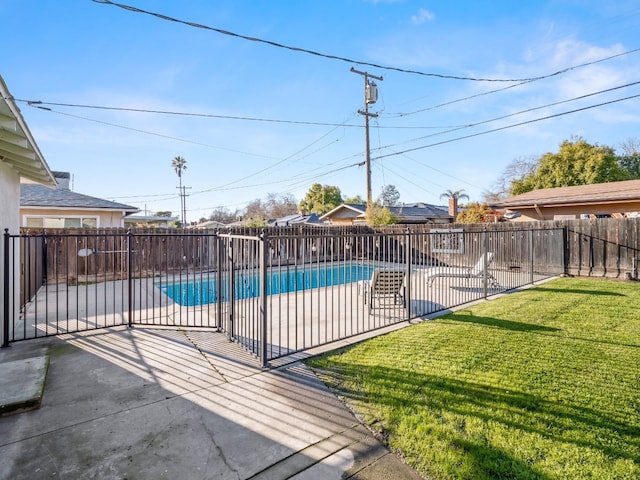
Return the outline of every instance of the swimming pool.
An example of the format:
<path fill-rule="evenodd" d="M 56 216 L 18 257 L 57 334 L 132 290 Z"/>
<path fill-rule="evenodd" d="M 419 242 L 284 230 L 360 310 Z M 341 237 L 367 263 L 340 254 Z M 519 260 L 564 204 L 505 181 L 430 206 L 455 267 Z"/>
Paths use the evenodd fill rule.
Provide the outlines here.
<path fill-rule="evenodd" d="M 351 283 L 371 278 L 375 266 L 370 264 L 341 264 L 309 267 L 305 268 L 285 267 L 267 272 L 267 295 L 272 295 Z M 217 279 L 210 277 L 190 281 L 161 284 L 156 284 L 167 296 L 180 305 L 185 306 L 194 306 L 217 303 L 219 297 L 224 303 L 230 299 L 230 286 L 228 281 L 224 281 L 221 289 L 217 288 Z M 234 278 L 234 299 L 244 299 L 257 297 L 260 292 L 260 279 L 258 271 L 249 272 L 236 272 Z"/>

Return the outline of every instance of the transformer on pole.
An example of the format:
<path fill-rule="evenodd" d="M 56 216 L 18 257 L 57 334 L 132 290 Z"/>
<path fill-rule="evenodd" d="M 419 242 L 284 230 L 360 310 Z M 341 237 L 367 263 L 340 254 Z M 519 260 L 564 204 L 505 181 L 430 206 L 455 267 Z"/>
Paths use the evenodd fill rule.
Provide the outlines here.
<path fill-rule="evenodd" d="M 373 104 L 377 102 L 378 94 L 377 85 L 368 78 L 372 78 L 383 82 L 383 77 L 372 75 L 367 72 L 358 71 L 352 67 L 349 71 L 362 75 L 364 79 L 364 110 L 358 110 L 358 113 L 364 116 L 365 122 L 365 154 L 366 176 L 366 185 L 367 205 L 368 209 L 372 204 L 371 181 L 370 143 L 369 138 L 369 117 L 377 117 L 378 115 L 368 111 L 369 104 Z"/>

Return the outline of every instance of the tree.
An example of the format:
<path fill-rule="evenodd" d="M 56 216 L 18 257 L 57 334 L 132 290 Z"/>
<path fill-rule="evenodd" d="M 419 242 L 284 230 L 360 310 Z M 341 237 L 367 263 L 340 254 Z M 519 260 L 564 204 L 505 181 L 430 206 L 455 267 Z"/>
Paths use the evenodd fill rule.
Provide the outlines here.
<path fill-rule="evenodd" d="M 213 210 L 213 212 L 209 215 L 208 220 L 215 221 L 225 224 L 233 223 L 240 216 L 238 210 L 232 212 L 225 207 L 219 206 Z"/>
<path fill-rule="evenodd" d="M 558 153 L 548 153 L 542 156 L 534 173 L 513 181 L 510 191 L 511 195 L 517 195 L 536 189 L 593 184 L 624 180 L 629 179 L 629 175 L 620 165 L 613 149 L 607 146 L 591 145 L 578 136 L 569 141 L 563 140 Z"/>
<path fill-rule="evenodd" d="M 264 203 L 266 212 L 266 218 L 279 218 L 297 213 L 297 203 L 295 198 L 290 194 L 281 194 L 269 193 Z"/>
<path fill-rule="evenodd" d="M 366 200 L 364 199 L 358 194 L 359 195 L 357 195 L 353 197 L 349 197 L 343 200 L 343 203 L 353 204 L 357 204 L 361 205 L 362 204 L 366 204 Z"/>
<path fill-rule="evenodd" d="M 172 216 L 172 212 L 170 211 L 159 211 L 155 213 L 154 216 L 161 217 L 170 217 Z"/>
<path fill-rule="evenodd" d="M 464 192 L 464 188 L 456 191 L 448 190 L 444 193 L 440 195 L 440 198 L 449 198 L 449 209 L 453 211 L 454 218 L 457 217 L 458 207 L 458 201 L 463 198 L 469 199 L 468 195 Z"/>
<path fill-rule="evenodd" d="M 267 217 L 266 208 L 260 199 L 255 199 L 248 203 L 245 208 L 243 217 L 245 220 L 245 222 L 249 220 L 259 220 L 264 221 Z"/>
<path fill-rule="evenodd" d="M 185 224 L 186 211 L 182 183 L 182 177 L 183 171 L 187 169 L 187 162 L 182 156 L 177 156 L 172 160 L 171 164 L 179 178 L 179 187 L 181 203 L 181 216 L 182 224 Z"/>
<path fill-rule="evenodd" d="M 469 199 L 468 194 L 464 193 L 464 189 L 461 189 L 456 191 L 448 190 L 444 193 L 440 195 L 440 199 L 446 198 L 459 200 L 463 198 L 467 199 L 468 200 Z"/>
<path fill-rule="evenodd" d="M 251 201 L 246 207 L 244 213 L 244 217 L 248 219 L 259 220 L 266 220 L 272 218 L 278 218 L 297 213 L 296 199 L 290 194 L 279 194 L 270 193 L 265 200 L 258 199 Z"/>
<path fill-rule="evenodd" d="M 629 156 L 636 155 L 640 154 L 640 139 L 636 138 L 630 138 L 620 144 L 620 148 L 623 152 L 623 156 Z"/>
<path fill-rule="evenodd" d="M 343 203 L 342 197 L 339 187 L 335 186 L 323 185 L 315 182 L 307 192 L 304 198 L 299 204 L 300 210 L 303 210 L 308 213 L 314 213 L 322 215 L 332 210 Z"/>
<path fill-rule="evenodd" d="M 384 185 L 381 195 L 378 197 L 378 201 L 384 206 L 394 206 L 398 205 L 400 194 L 394 185 Z"/>
<path fill-rule="evenodd" d="M 382 206 L 380 202 L 375 202 L 374 204 L 367 207 L 366 214 L 366 223 L 371 226 L 382 225 L 391 225 L 397 223 L 397 218 L 386 206 Z"/>
<path fill-rule="evenodd" d="M 500 201 L 508 197 L 508 195 L 501 192 L 486 190 L 482 192 L 481 197 L 482 202 L 489 204 Z"/>
<path fill-rule="evenodd" d="M 513 182 L 534 174 L 538 166 L 539 161 L 539 157 L 535 156 L 530 156 L 526 157 L 522 156 L 514 159 L 508 164 L 493 186 L 493 190 L 489 191 L 483 192 L 483 201 L 490 203 L 494 201 L 498 201 L 508 197 L 510 193 Z"/>
<path fill-rule="evenodd" d="M 629 175 L 630 179 L 640 179 L 640 140 L 636 138 L 630 138 L 621 144 L 620 148 L 623 154 L 618 157 L 618 163 Z"/>
<path fill-rule="evenodd" d="M 618 157 L 618 163 L 623 170 L 628 173 L 629 179 L 640 179 L 640 152 L 632 155 L 625 155 Z"/>
<path fill-rule="evenodd" d="M 268 225 L 265 219 L 257 219 L 249 218 L 243 222 L 243 225 L 247 227 L 252 227 L 256 228 L 265 227 Z"/>
<path fill-rule="evenodd" d="M 456 222 L 461 223 L 486 223 L 492 220 L 488 215 L 495 213 L 487 204 L 482 204 L 478 202 L 472 202 L 467 206 L 466 210 L 461 212 L 456 218 Z"/>

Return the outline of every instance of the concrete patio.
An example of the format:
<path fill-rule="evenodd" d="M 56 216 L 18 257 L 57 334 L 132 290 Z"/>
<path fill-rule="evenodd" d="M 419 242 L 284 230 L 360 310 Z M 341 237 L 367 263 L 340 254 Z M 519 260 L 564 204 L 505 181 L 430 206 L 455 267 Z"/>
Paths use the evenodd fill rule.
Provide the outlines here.
<path fill-rule="evenodd" d="M 420 479 L 418 475 L 382 446 L 305 366 L 292 357 L 280 367 L 269 370 L 261 369 L 256 358 L 222 334 L 203 330 L 117 327 L 109 329 L 20 342 L 0 350 L 0 367 L 21 365 L 30 373 L 48 359 L 49 367 L 39 409 L 0 418 L 0 479 L 89 478 L 123 479 L 200 478 L 241 479 L 381 479 Z M 19 390 L 30 381 L 24 376 L 10 387 L 28 397 L 37 393 Z"/>

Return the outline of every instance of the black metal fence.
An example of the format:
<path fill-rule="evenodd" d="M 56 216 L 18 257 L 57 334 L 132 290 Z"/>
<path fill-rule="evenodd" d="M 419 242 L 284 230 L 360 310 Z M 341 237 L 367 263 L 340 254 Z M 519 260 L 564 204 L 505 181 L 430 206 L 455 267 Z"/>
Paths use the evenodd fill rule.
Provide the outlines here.
<path fill-rule="evenodd" d="M 260 232 L 228 233 L 209 231 L 171 231 L 141 232 L 126 231 L 38 232 L 4 236 L 4 343 L 121 325 L 141 325 L 203 328 L 222 331 L 259 357 L 263 364 L 279 357 L 450 308 L 565 272 L 565 229 L 486 230 L 473 232 L 457 229 L 412 231 L 408 229 L 386 231 L 331 229 L 300 230 L 291 228 Z"/>

